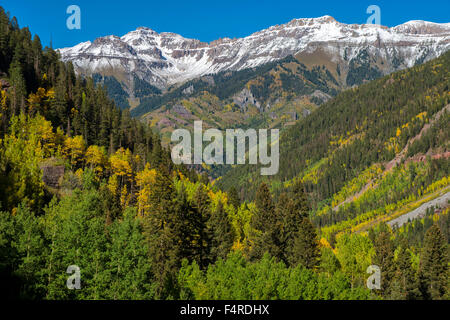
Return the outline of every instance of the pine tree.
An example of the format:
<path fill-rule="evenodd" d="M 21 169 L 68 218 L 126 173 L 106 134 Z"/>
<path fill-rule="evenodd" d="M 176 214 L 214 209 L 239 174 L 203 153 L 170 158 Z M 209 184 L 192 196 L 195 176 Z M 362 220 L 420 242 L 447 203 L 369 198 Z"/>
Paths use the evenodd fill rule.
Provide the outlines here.
<path fill-rule="evenodd" d="M 256 195 L 256 201 L 257 212 L 252 216 L 251 223 L 252 231 L 250 237 L 250 245 L 251 247 L 249 255 L 251 259 L 261 259 L 266 252 L 275 257 L 280 257 L 280 248 L 279 244 L 280 230 L 280 222 L 276 216 L 271 194 L 266 184 L 262 183 Z"/>
<path fill-rule="evenodd" d="M 435 300 L 442 299 L 448 289 L 447 287 L 448 267 L 448 260 L 445 240 L 440 229 L 437 224 L 434 224 L 426 233 L 420 261 L 419 274 L 422 294 L 425 299 L 431 299 Z"/>
<path fill-rule="evenodd" d="M 105 221 L 106 225 L 110 225 L 116 218 L 118 218 L 121 212 L 120 207 L 120 200 L 119 196 L 111 192 L 106 185 L 102 185 L 99 190 L 101 201 L 102 199 L 103 208 L 105 217 Z"/>
<path fill-rule="evenodd" d="M 234 237 L 233 232 L 229 218 L 224 208 L 222 201 L 219 200 L 218 204 L 216 209 L 211 216 L 208 222 L 208 226 L 211 231 L 212 235 L 211 263 L 213 263 L 220 258 L 225 259 L 230 251 L 233 245 Z"/>
<path fill-rule="evenodd" d="M 295 240 L 298 235 L 299 228 L 304 219 L 308 217 L 308 213 L 310 209 L 303 186 L 300 180 L 296 181 L 291 190 L 288 194 L 284 193 L 280 195 L 277 207 L 277 216 L 281 217 L 282 224 L 280 240 L 283 259 L 285 263 L 289 263 L 290 259 L 289 256 L 292 252 Z"/>
<path fill-rule="evenodd" d="M 175 200 L 175 206 L 174 213 L 175 217 L 172 225 L 175 239 L 179 247 L 179 255 L 180 259 L 186 258 L 191 261 L 194 260 L 202 268 L 206 268 L 210 261 L 211 239 L 206 224 L 210 214 L 209 210 L 210 202 L 209 197 L 203 185 L 199 185 L 196 191 L 193 205 L 188 201 L 186 191 L 184 186 L 177 192 L 177 196 Z"/>
<path fill-rule="evenodd" d="M 320 263 L 320 252 L 318 238 L 316 230 L 314 226 L 308 218 L 303 218 L 302 222 L 300 223 L 296 238 L 294 239 L 294 243 L 293 248 L 289 250 L 289 254 L 288 258 L 291 265 L 294 266 L 300 264 L 309 269 L 314 269 L 318 267 Z"/>
<path fill-rule="evenodd" d="M 25 112 L 25 107 L 26 85 L 22 72 L 22 68 L 19 62 L 16 61 L 11 64 L 9 71 L 10 78 L 12 90 L 11 91 L 11 105 L 12 115 L 16 115 L 21 112 Z"/>
<path fill-rule="evenodd" d="M 381 273 L 381 286 L 380 293 L 385 297 L 389 295 L 391 282 L 393 278 L 395 272 L 394 259 L 394 245 L 391 239 L 389 228 L 386 224 L 383 224 L 379 233 L 375 235 L 374 241 L 375 255 L 373 259 L 373 264 L 380 267 Z"/>
<path fill-rule="evenodd" d="M 237 191 L 235 187 L 231 187 L 228 193 L 229 199 L 229 203 L 234 206 L 235 210 L 236 210 L 240 207 L 241 201 Z"/>
<path fill-rule="evenodd" d="M 406 241 L 403 241 L 399 248 L 396 263 L 396 268 L 391 287 L 390 299 L 397 300 L 413 300 L 418 298 L 420 294 L 415 276 L 415 273 L 412 267 L 411 262 L 411 255 L 407 248 Z"/>
<path fill-rule="evenodd" d="M 207 221 L 211 218 L 211 213 L 210 209 L 211 203 L 210 199 L 204 184 L 200 184 L 197 189 L 195 195 L 195 208 L 197 212 L 197 216 L 195 217 L 195 221 L 193 221 L 195 228 L 193 231 L 198 238 L 196 245 L 196 249 L 193 256 L 197 256 L 197 262 L 201 269 L 204 269 L 208 266 L 210 259 L 212 235 L 207 229 Z"/>
<path fill-rule="evenodd" d="M 156 283 L 155 295 L 158 300 L 174 294 L 177 269 L 180 263 L 180 246 L 178 242 L 179 239 L 176 233 L 176 221 L 174 201 L 175 195 L 173 184 L 167 171 L 158 169 L 153 188 L 153 191 L 149 197 L 149 211 L 151 214 L 145 216 L 143 220 L 144 232 L 146 238 L 148 242 L 150 256 L 154 272 Z"/>
<path fill-rule="evenodd" d="M 302 218 L 307 217 L 309 212 L 310 208 L 303 184 L 301 180 L 297 180 L 294 184 L 289 194 L 292 204 L 291 204 L 293 211 L 296 214 L 293 217 L 295 222 L 301 222 Z"/>
<path fill-rule="evenodd" d="M 67 86 L 65 74 L 61 73 L 58 77 L 55 88 L 55 98 L 52 100 L 49 115 L 49 119 L 53 125 L 57 126 L 64 130 L 66 130 L 65 124 L 68 117 L 67 111 L 68 107 L 67 99 L 66 98 L 67 90 L 66 88 Z M 85 139 L 87 136 L 84 136 Z M 66 133 L 70 134 L 69 132 Z"/>

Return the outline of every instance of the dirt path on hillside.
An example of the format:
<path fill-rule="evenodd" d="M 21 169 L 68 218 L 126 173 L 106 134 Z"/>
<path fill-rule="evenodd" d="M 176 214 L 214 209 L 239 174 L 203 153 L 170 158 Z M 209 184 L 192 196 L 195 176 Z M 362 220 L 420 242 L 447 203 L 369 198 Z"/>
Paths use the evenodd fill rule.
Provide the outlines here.
<path fill-rule="evenodd" d="M 421 138 L 424 133 L 429 130 L 430 127 L 437 121 L 438 121 L 445 111 L 450 112 L 450 104 L 448 104 L 433 116 L 433 118 L 426 124 L 424 126 L 419 133 L 414 137 L 410 139 L 403 150 L 395 156 L 396 157 L 385 165 L 386 171 L 390 171 L 393 167 L 397 166 L 404 158 L 407 152 L 410 145 L 415 141 Z"/>
<path fill-rule="evenodd" d="M 388 222 L 387 224 L 392 227 L 395 225 L 398 227 L 400 227 L 404 224 L 415 219 L 422 218 L 424 217 L 428 209 L 432 207 L 436 208 L 437 207 L 441 208 L 445 208 L 449 206 L 450 198 L 450 191 L 445 194 L 439 197 L 428 202 L 423 204 L 417 208 L 403 215 Z"/>
<path fill-rule="evenodd" d="M 441 154 L 429 154 L 417 156 L 413 157 L 409 159 L 405 159 L 409 146 L 415 141 L 421 138 L 424 133 L 437 121 L 438 121 L 445 111 L 450 112 L 450 104 L 448 104 L 439 111 L 433 117 L 421 130 L 416 136 L 410 139 L 403 150 L 396 155 L 394 159 L 384 164 L 385 170 L 382 174 L 384 175 L 402 162 L 402 160 L 406 160 L 406 163 L 411 162 L 424 162 L 429 155 L 433 159 L 446 158 L 450 157 L 450 152 L 446 152 Z M 370 188 L 376 188 L 377 184 L 374 185 L 372 179 L 359 191 L 353 195 L 349 197 L 332 209 L 333 211 L 337 211 L 341 206 L 354 200 L 358 198 L 363 194 Z"/>

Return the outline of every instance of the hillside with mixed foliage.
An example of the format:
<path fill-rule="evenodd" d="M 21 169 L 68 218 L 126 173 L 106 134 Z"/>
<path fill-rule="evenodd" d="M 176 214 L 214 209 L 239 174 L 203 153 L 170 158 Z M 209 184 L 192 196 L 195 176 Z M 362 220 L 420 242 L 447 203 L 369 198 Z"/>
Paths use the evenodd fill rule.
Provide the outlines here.
<path fill-rule="evenodd" d="M 280 137 L 280 172 L 272 178 L 264 178 L 277 195 L 286 187 L 299 180 L 304 184 L 313 208 L 310 216 L 321 229 L 322 234 L 332 241 L 335 235 L 344 231 L 366 229 L 375 222 L 388 221 L 417 207 L 423 203 L 449 191 L 449 154 L 450 78 L 450 54 L 448 53 L 433 61 L 383 78 L 342 93 L 305 119 L 298 122 Z M 234 169 L 218 183 L 225 189 L 238 186 L 242 197 L 253 199 L 256 186 L 262 179 L 255 167 L 241 166 Z"/>
<path fill-rule="evenodd" d="M 170 134 L 174 129 L 181 128 L 191 129 L 194 120 L 203 120 L 208 127 L 220 128 L 241 127 L 264 128 L 283 128 L 306 116 L 319 105 L 337 94 L 342 87 L 337 78 L 336 72 L 331 73 L 324 65 L 308 67 L 292 56 L 279 61 L 266 64 L 260 67 L 238 71 L 221 72 L 216 74 L 189 81 L 179 86 L 169 88 L 164 94 L 140 98 L 140 105 L 130 111 L 133 116 L 141 117 L 153 128 L 162 134 L 164 143 L 170 141 Z"/>

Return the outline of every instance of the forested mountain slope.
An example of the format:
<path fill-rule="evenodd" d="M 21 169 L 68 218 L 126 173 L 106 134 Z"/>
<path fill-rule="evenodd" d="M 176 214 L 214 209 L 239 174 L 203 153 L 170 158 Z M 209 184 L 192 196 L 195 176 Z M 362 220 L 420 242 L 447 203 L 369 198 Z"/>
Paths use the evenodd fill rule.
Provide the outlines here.
<path fill-rule="evenodd" d="M 284 128 L 299 119 L 308 116 L 310 112 L 339 92 L 343 86 L 335 71 L 330 71 L 324 66 L 306 66 L 297 59 L 291 56 L 279 61 L 270 63 L 256 68 L 230 72 L 223 72 L 190 81 L 178 87 L 174 87 L 161 96 L 157 95 L 141 99 L 141 104 L 130 112 L 134 116 L 139 116 L 153 128 L 161 133 L 165 142 L 169 140 L 171 131 L 180 128 L 192 129 L 194 120 L 204 120 L 205 126 L 223 129 L 236 127 L 269 128 Z"/>
<path fill-rule="evenodd" d="M 441 57 L 425 64 L 397 73 L 344 92 L 322 106 L 305 119 L 301 120 L 282 134 L 280 138 L 280 169 L 279 174 L 267 180 L 276 194 L 297 179 L 302 179 L 316 212 L 329 212 L 316 218 L 319 224 L 327 224 L 349 219 L 368 212 L 371 207 L 385 213 L 391 212 L 385 206 L 399 201 L 408 202 L 407 198 L 413 194 L 421 198 L 425 189 L 437 182 L 441 188 L 447 186 L 449 169 L 449 118 L 448 105 L 450 101 L 450 53 Z M 247 166 L 237 166 L 218 183 L 226 189 L 232 186 L 239 186 L 241 193 L 244 197 L 252 198 L 260 177 L 256 168 Z M 342 209 L 341 213 L 336 213 L 337 209 Z M 346 206 L 339 206 L 344 201 Z"/>

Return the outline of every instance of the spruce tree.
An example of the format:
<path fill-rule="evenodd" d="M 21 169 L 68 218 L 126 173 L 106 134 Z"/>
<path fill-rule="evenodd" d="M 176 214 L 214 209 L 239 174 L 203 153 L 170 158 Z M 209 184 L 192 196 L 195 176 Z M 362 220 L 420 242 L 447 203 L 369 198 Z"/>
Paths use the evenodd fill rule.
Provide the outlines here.
<path fill-rule="evenodd" d="M 196 238 L 196 244 L 194 253 L 193 253 L 196 258 L 198 265 L 203 269 L 207 267 L 209 263 L 210 258 L 211 246 L 211 239 L 212 235 L 207 229 L 207 222 L 210 218 L 211 214 L 210 210 L 211 202 L 205 186 L 204 184 L 200 184 L 197 189 L 195 195 L 195 203 L 196 215 L 192 222 L 194 226 L 193 234 Z"/>
<path fill-rule="evenodd" d="M 382 224 L 380 232 L 374 236 L 374 241 L 375 255 L 373 259 L 373 264 L 380 267 L 381 273 L 381 287 L 380 292 L 383 296 L 387 297 L 390 292 L 390 286 L 395 272 L 394 259 L 394 246 L 389 229 L 389 228 L 386 224 Z"/>
<path fill-rule="evenodd" d="M 251 248 L 249 256 L 252 259 L 261 259 L 266 252 L 275 257 L 280 257 L 280 247 L 279 243 L 280 231 L 280 222 L 276 216 L 271 194 L 266 184 L 262 183 L 256 195 L 256 201 L 257 212 L 251 217 L 251 225 L 252 231 L 250 237 L 250 246 Z"/>
<path fill-rule="evenodd" d="M 211 216 L 208 222 L 208 226 L 211 231 L 212 235 L 211 263 L 213 263 L 220 258 L 225 259 L 233 246 L 234 236 L 231 224 L 228 216 L 224 208 L 222 201 L 219 200 L 218 204 L 216 209 Z"/>
<path fill-rule="evenodd" d="M 434 224 L 426 233 L 420 261 L 419 274 L 422 294 L 425 299 L 430 299 L 435 300 L 442 299 L 448 290 L 447 286 L 448 268 L 448 259 L 446 249 L 446 243 L 441 231 L 437 224 Z"/>
<path fill-rule="evenodd" d="M 392 280 L 390 299 L 397 300 L 412 300 L 417 299 L 420 294 L 418 289 L 417 282 L 414 271 L 411 264 L 411 255 L 407 248 L 406 241 L 403 241 L 399 248 L 397 256 L 396 264 L 396 268 L 394 276 Z"/>
<path fill-rule="evenodd" d="M 9 69 L 9 73 L 11 84 L 10 96 L 12 115 L 16 115 L 21 112 L 25 112 L 25 104 L 26 88 L 26 84 L 23 76 L 21 64 L 15 60 L 11 65 Z"/>
<path fill-rule="evenodd" d="M 280 241 L 283 259 L 285 263 L 289 263 L 290 259 L 289 256 L 292 252 L 294 245 L 300 226 L 305 218 L 308 217 L 308 213 L 310 209 L 302 182 L 299 180 L 294 183 L 292 188 L 288 194 L 284 193 L 280 195 L 277 206 L 277 215 L 281 220 L 281 230 Z"/>
<path fill-rule="evenodd" d="M 300 264 L 309 269 L 315 269 L 319 266 L 320 262 L 320 257 L 321 253 L 319 247 L 319 243 L 317 234 L 316 230 L 314 226 L 308 218 L 303 218 L 302 222 L 300 223 L 296 238 L 295 237 L 293 246 L 290 250 L 288 258 L 291 265 L 294 266 Z"/>
<path fill-rule="evenodd" d="M 235 210 L 236 210 L 240 207 L 241 201 L 238 193 L 235 187 L 231 187 L 228 193 L 229 199 L 229 203 L 234 206 Z"/>
<path fill-rule="evenodd" d="M 176 273 L 180 263 L 180 245 L 178 241 L 177 232 L 175 209 L 174 203 L 175 193 L 172 181 L 167 171 L 162 167 L 157 172 L 152 192 L 149 198 L 151 214 L 145 216 L 143 220 L 144 232 L 149 248 L 149 254 L 154 272 L 156 282 L 155 297 L 160 299 L 174 294 L 176 282 Z"/>

